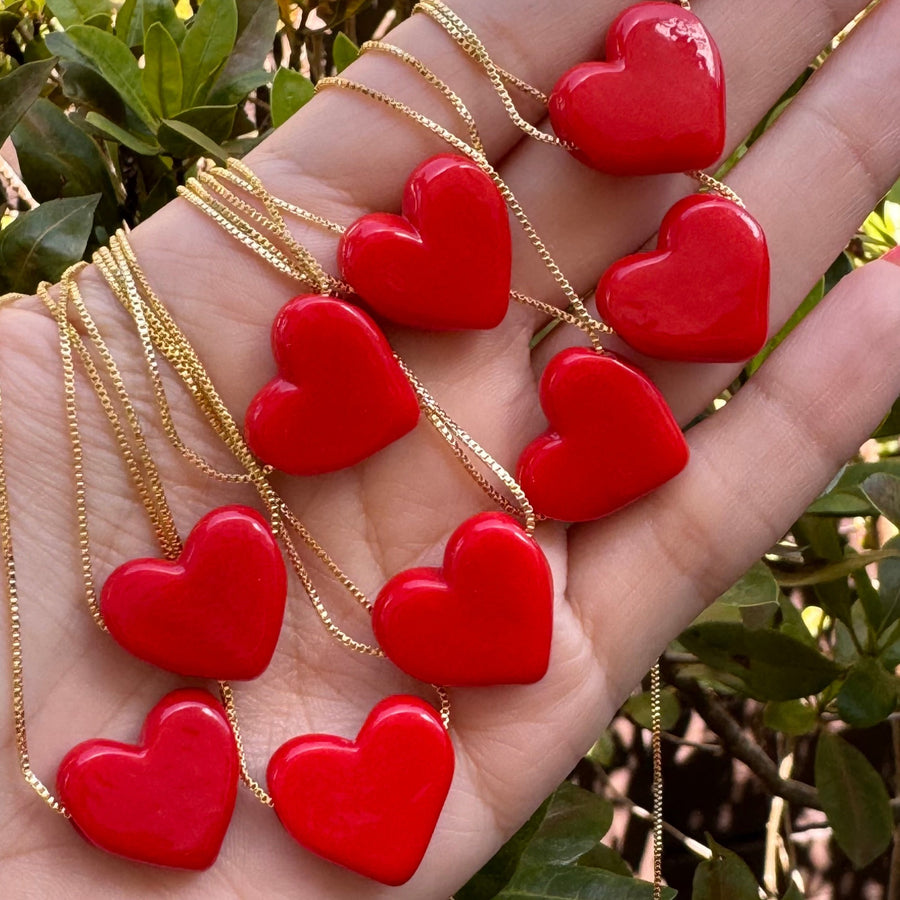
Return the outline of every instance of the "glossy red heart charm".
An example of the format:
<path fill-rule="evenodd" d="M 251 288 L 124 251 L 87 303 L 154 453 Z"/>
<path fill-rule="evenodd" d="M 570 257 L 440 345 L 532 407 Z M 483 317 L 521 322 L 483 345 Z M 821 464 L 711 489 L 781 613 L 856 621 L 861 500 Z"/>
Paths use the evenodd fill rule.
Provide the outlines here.
<path fill-rule="evenodd" d="M 500 324 L 510 303 L 511 241 L 506 204 L 492 180 L 473 162 L 464 157 L 446 154 L 427 159 L 411 175 L 404 190 L 401 216 L 377 213 L 360 217 L 341 238 L 338 254 L 342 275 L 372 311 L 396 323 L 426 330 L 490 329 Z"/>
<path fill-rule="evenodd" d="M 58 797 L 70 813 L 75 828 L 91 843 L 108 852 L 145 863 L 187 869 L 204 869 L 214 864 L 234 809 L 239 770 L 237 748 L 222 705 L 206 691 L 186 689 L 169 693 L 148 714 L 137 746 L 99 739 L 86 741 L 73 748 L 64 758 L 57 773 Z"/>
<path fill-rule="evenodd" d="M 613 22 L 607 37 L 605 62 L 585 62 L 567 71 L 553 88 L 548 109 L 556 136 L 575 146 L 574 156 L 592 167 L 614 175 L 643 175 L 703 168 L 715 162 L 723 152 L 725 137 L 725 88 L 719 51 L 701 22 L 690 12 L 670 2 L 642 2 L 628 8 Z"/>
<path fill-rule="evenodd" d="M 419 698 L 399 695 L 384 699 L 372 710 L 355 741 L 329 735 L 315 734 L 296 737 L 280 747 L 269 762 L 267 778 L 275 809 L 285 828 L 301 845 L 327 859 L 363 875 L 389 885 L 400 885 L 412 877 L 425 854 L 451 784 L 454 766 L 454 752 L 450 738 L 435 710 Z"/>
<path fill-rule="evenodd" d="M 548 365 L 540 381 L 540 402 L 551 427 L 525 447 L 518 464 L 518 480 L 537 512 L 554 519 L 573 522 L 593 520 L 609 514 L 653 490 L 679 473 L 688 462 L 687 444 L 661 394 L 644 374 L 613 354 L 572 347 L 556 355 Z"/>
<path fill-rule="evenodd" d="M 596 297 L 600 317 L 637 351 L 651 356 L 684 361 L 719 362 L 743 361 L 757 353 L 766 341 L 768 326 L 769 280 L 769 257 L 765 237 L 759 224 L 740 206 L 724 197 L 698 194 L 684 198 L 669 210 L 661 225 L 657 250 L 628 256 L 614 263 L 599 280 Z"/>
<path fill-rule="evenodd" d="M 509 516 L 499 513 L 484 513 L 468 519 L 449 537 L 442 568 L 415 568 L 396 575 L 380 590 L 373 611 L 373 628 L 380 647 L 399 668 L 421 681 L 452 686 L 532 683 L 543 677 L 548 668 L 552 630 L 553 588 L 550 568 L 540 546 Z"/>
<path fill-rule="evenodd" d="M 271 341 L 279 374 L 253 398 L 245 417 L 245 437 L 250 448 L 261 460 L 293 476 L 321 474 L 354 465 L 408 433 L 418 422 L 419 410 L 416 395 L 396 361 L 384 335 L 365 313 L 350 305 L 326 296 L 299 296 L 284 306 L 274 321 Z"/>
<path fill-rule="evenodd" d="M 116 569 L 104 584 L 99 605 L 110 634 L 129 652 L 150 663 L 185 676 L 228 680 L 256 678 L 268 667 L 281 630 L 287 589 L 285 565 L 275 538 L 263 517 L 249 507 L 231 506 L 216 509 L 204 516 L 190 533 L 180 557 L 174 561 L 150 558 L 129 561 Z"/>

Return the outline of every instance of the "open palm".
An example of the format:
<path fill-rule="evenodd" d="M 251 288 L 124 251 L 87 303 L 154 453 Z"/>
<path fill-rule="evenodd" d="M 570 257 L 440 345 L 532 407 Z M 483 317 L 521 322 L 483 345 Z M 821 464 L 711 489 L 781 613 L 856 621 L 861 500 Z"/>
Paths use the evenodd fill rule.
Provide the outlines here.
<path fill-rule="evenodd" d="M 456 776 L 435 836 L 420 870 L 404 888 L 386 888 L 320 860 L 294 844 L 271 811 L 243 791 L 218 863 L 200 874 L 151 869 L 93 851 L 22 784 L 16 765 L 11 718 L 4 722 L 0 775 L 0 892 L 5 897 L 139 898 L 446 897 L 484 861 L 568 772 L 668 641 L 779 537 L 868 433 L 900 390 L 900 268 L 877 262 L 841 284 L 727 407 L 688 432 L 692 459 L 686 471 L 654 494 L 604 521 L 569 528 L 545 522 L 536 531 L 553 570 L 557 600 L 550 671 L 538 685 L 452 690 Z M 184 682 L 135 661 L 95 628 L 83 606 L 55 325 L 23 305 L 4 312 L 0 356 L 23 621 L 29 728 L 35 770 L 49 782 L 63 752 L 88 736 L 133 741 L 144 715 L 166 690 Z M 728 178 L 767 232 L 773 260 L 772 329 L 777 329 L 900 172 L 900 107 L 882 98 L 882 89 L 900 80 L 900 0 L 884 0 Z M 490 154 L 578 291 L 587 291 L 608 263 L 648 241 L 670 203 L 693 188 L 684 176 L 618 180 L 589 171 L 560 151 L 527 140 L 509 124 L 487 81 L 432 22 L 418 16 L 391 35 L 457 89 L 477 118 Z M 373 596 L 388 577 L 413 564 L 438 564 L 449 533 L 487 502 L 433 430 L 426 425 L 352 470 L 280 484 L 295 511 L 358 585 Z M 194 343 L 230 408 L 239 413 L 273 372 L 267 333 L 277 308 L 304 288 L 275 274 L 181 201 L 167 208 L 135 233 L 133 243 L 152 284 Z M 421 159 L 448 148 L 427 131 L 361 96 L 326 90 L 248 159 L 271 192 L 347 225 L 365 211 L 396 208 L 405 178 Z M 393 345 L 451 415 L 507 468 L 545 424 L 537 402 L 537 377 L 552 354 L 580 337 L 573 329 L 559 329 L 532 352 L 529 342 L 541 321 L 518 306 L 491 332 L 455 334 L 388 333 Z M 317 730 L 352 737 L 375 702 L 396 691 L 422 691 L 387 662 L 355 654 L 330 639 L 295 583 L 275 661 L 263 677 L 236 689 L 251 770 L 261 779 L 269 755 L 290 736 Z M 697 0 L 695 9 L 720 44 L 728 80 L 729 144 L 736 145 L 838 29 L 866 5 L 862 0 L 767 0 L 749 5 Z M 605 30 L 623 4 L 614 0 L 556 2 L 458 0 L 454 7 L 474 27 L 498 62 L 546 90 L 568 66 L 599 54 Z M 83 417 L 93 549 L 98 579 L 127 558 L 154 553 L 152 537 L 98 412 L 85 400 Z M 690 421 L 735 375 L 735 366 L 639 362 L 658 383 L 682 423 Z M 169 457 L 162 467 L 181 534 L 212 506 L 254 498 L 204 480 Z M 441 101 L 403 65 L 373 54 L 353 66 L 352 75 L 453 126 Z M 130 375 L 140 371 L 138 344 L 96 273 L 87 272 L 81 287 Z M 558 303 L 552 283 L 523 236 L 516 234 L 513 287 Z M 320 572 L 316 580 L 336 621 L 354 637 L 371 637 L 365 614 Z M 188 442 L 214 454 L 214 446 L 186 399 L 172 400 Z M 334 238 L 309 229 L 300 238 L 333 269 Z M 155 434 L 154 447 L 164 459 L 165 438 Z"/>

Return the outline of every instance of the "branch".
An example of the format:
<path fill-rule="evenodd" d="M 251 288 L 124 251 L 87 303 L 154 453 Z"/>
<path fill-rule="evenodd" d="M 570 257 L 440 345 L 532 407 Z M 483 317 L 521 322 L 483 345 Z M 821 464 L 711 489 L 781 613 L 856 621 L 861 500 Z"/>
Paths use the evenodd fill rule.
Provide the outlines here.
<path fill-rule="evenodd" d="M 784 799 L 793 805 L 822 810 L 816 789 L 793 779 L 785 779 L 780 776 L 776 765 L 759 745 L 754 742 L 720 702 L 693 680 L 681 674 L 674 668 L 665 672 L 666 680 L 689 698 L 693 707 L 713 733 L 717 735 L 730 755 L 747 765 L 759 779 L 769 792 Z"/>
<path fill-rule="evenodd" d="M 752 740 L 741 726 L 713 694 L 703 689 L 697 682 L 679 673 L 677 669 L 663 661 L 665 680 L 691 701 L 692 708 L 697 712 L 709 728 L 720 740 L 728 753 L 748 766 L 770 793 L 780 797 L 793 805 L 822 810 L 818 792 L 814 787 L 792 779 L 781 777 L 774 762 L 756 742 Z M 900 798 L 890 800 L 894 821 L 900 823 Z"/>

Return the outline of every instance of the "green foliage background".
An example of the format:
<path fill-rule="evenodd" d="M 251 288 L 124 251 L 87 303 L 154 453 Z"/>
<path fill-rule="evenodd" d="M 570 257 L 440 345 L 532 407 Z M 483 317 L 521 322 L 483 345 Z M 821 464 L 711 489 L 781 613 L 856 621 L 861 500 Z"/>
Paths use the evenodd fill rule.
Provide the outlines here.
<path fill-rule="evenodd" d="M 897 667 L 900 657 L 900 403 L 865 448 L 774 548 L 673 643 L 664 658 L 664 723 L 668 753 L 689 751 L 687 769 L 705 783 L 683 792 L 686 765 L 667 764 L 670 830 L 665 867 L 669 883 L 694 900 L 756 900 L 760 895 L 801 900 L 808 886 L 853 899 L 875 884 L 900 898 L 900 859 L 895 828 L 900 744 Z M 0 241 L 0 291 L 31 291 L 104 243 L 122 221 L 133 226 L 167 203 L 201 160 L 241 156 L 310 99 L 317 78 L 344 69 L 390 12 L 400 21 L 411 12 L 411 2 L 387 0 L 206 0 L 196 5 L 186 0 L 7 0 L 0 12 L 0 146 L 11 137 L 22 178 L 5 165 L 0 174 L 5 193 Z M 648 694 L 637 693 L 571 776 L 482 871 L 457 893 L 456 900 L 559 898 L 638 900 L 652 897 L 652 888 L 632 875 L 647 850 L 648 827 L 639 805 L 649 806 Z M 781 332 L 709 410 L 722 406 L 843 274 L 895 247 L 900 233 L 900 185 L 886 197 Z M 837 39 L 762 121 L 725 167 L 726 172 L 781 113 Z M 825 868 L 799 839 L 810 822 L 828 828 L 834 857 Z M 615 806 L 631 811 L 626 825 L 613 826 Z M 629 799 L 612 781 L 629 773 Z M 755 778 L 738 778 L 737 759 Z"/>

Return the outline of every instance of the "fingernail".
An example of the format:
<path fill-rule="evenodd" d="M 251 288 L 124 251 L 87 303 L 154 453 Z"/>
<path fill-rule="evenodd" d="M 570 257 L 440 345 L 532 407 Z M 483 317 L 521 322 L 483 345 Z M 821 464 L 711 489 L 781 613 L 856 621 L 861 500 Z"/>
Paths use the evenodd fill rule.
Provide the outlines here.
<path fill-rule="evenodd" d="M 900 244 L 883 255 L 882 259 L 890 262 L 896 265 L 900 266 Z"/>

